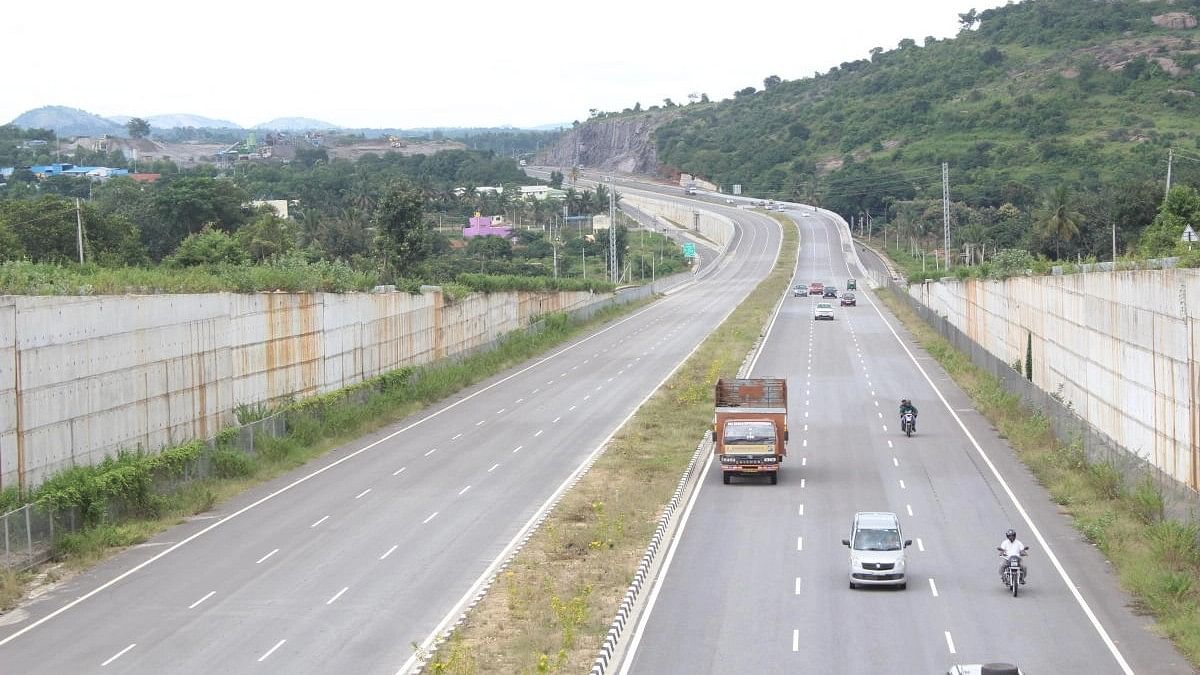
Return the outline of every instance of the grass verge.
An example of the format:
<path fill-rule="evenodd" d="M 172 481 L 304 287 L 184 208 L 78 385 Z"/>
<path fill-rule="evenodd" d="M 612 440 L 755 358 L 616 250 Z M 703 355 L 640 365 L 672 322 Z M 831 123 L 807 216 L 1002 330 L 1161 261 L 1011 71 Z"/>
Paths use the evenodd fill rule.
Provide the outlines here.
<path fill-rule="evenodd" d="M 794 265 L 797 236 L 794 222 L 780 218 L 785 234 L 779 259 L 771 273 L 620 431 L 584 478 L 565 497 L 451 638 L 432 658 L 427 672 L 461 675 L 471 673 L 533 673 L 586 670 L 593 660 L 665 507 L 703 432 L 711 422 L 715 379 L 734 376 L 788 285 Z"/>
<path fill-rule="evenodd" d="M 31 500 L 45 499 L 63 507 L 76 507 L 86 515 L 86 528 L 60 536 L 54 543 L 52 565 L 55 577 L 72 574 L 105 558 L 117 550 L 141 542 L 256 485 L 298 467 L 338 446 L 414 413 L 450 395 L 542 353 L 599 324 L 642 307 L 646 301 L 602 309 L 588 322 L 572 322 L 563 314 L 547 316 L 540 331 L 512 333 L 494 348 L 462 359 L 383 375 L 364 385 L 301 401 L 287 408 L 288 435 L 276 438 L 261 436 L 255 439 L 255 453 L 246 453 L 231 446 L 236 430 L 227 430 L 218 436 L 216 448 L 202 450 L 211 469 L 209 478 L 180 483 L 168 491 L 156 490 L 146 462 L 153 464 L 185 446 L 150 455 L 125 454 L 97 467 L 79 467 L 55 476 L 31 496 Z M 34 580 L 47 578 L 44 574 L 13 573 L 0 568 L 0 613 L 18 605 Z M 5 500 L 16 504 L 13 493 L 5 493 Z M 365 392 L 365 396 L 350 396 L 354 391 Z"/>
<path fill-rule="evenodd" d="M 999 380 L 972 365 L 968 357 L 954 348 L 923 321 L 902 298 L 886 291 L 879 294 L 887 306 L 976 404 L 979 411 L 998 429 L 1062 511 L 1072 516 L 1074 527 L 1103 552 L 1116 571 L 1122 587 L 1134 596 L 1138 611 L 1153 616 L 1161 633 L 1171 639 L 1193 666 L 1200 666 L 1200 527 L 1163 519 L 1163 495 L 1151 481 L 1129 488 L 1112 465 L 1087 463 L 1079 440 L 1065 443 L 1056 438 L 1046 417 L 1023 406 L 1019 398 L 1003 389 Z"/>

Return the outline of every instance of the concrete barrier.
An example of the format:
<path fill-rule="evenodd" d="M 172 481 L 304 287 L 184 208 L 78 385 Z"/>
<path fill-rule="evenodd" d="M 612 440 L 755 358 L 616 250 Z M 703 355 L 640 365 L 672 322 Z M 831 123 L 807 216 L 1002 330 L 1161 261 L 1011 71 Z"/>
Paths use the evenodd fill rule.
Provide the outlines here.
<path fill-rule="evenodd" d="M 1200 313 L 1200 270 L 1164 269 L 1013 278 L 1006 280 L 950 280 L 910 286 L 907 292 L 926 318 L 978 364 L 1005 380 L 1036 407 L 1051 412 L 1055 427 L 1083 438 L 1089 457 L 1114 463 L 1132 474 L 1148 474 L 1161 484 L 1172 481 L 1184 507 L 1194 509 L 1200 481 L 1200 458 L 1198 454 L 1197 363 L 1200 345 L 1195 316 Z M 1027 352 L 1032 358 L 1032 380 L 1028 388 L 1022 381 Z"/>
<path fill-rule="evenodd" d="M 508 292 L 472 295 L 456 301 L 439 292 L 362 294 L 288 293 L 64 297 L 0 296 L 0 487 L 35 485 L 50 474 L 77 465 L 94 464 L 123 449 L 156 449 L 211 435 L 235 423 L 237 405 L 271 405 L 338 389 L 402 366 L 418 365 L 487 348 L 509 332 L 526 328 L 544 314 L 560 311 L 588 315 L 605 304 L 627 301 L 653 292 L 649 287 L 622 294 Z"/>

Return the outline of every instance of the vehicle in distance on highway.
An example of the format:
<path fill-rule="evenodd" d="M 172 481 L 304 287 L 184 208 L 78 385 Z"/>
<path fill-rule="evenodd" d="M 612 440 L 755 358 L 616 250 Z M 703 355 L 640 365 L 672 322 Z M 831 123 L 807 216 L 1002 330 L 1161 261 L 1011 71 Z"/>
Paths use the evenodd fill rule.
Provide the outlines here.
<path fill-rule="evenodd" d="M 849 587 L 854 589 L 861 585 L 891 585 L 905 590 L 907 581 L 905 548 L 911 545 L 911 540 L 904 540 L 898 518 L 894 512 L 857 512 L 854 517 L 850 539 L 843 539 L 842 544 L 850 548 Z"/>
<path fill-rule="evenodd" d="M 834 320 L 834 311 L 832 303 L 826 302 L 818 302 L 814 309 L 814 320 L 820 320 L 825 319 L 830 320 Z"/>
<path fill-rule="evenodd" d="M 793 297 L 798 297 L 807 296 L 808 294 L 807 288 L 802 284 L 796 284 L 793 289 Z"/>
<path fill-rule="evenodd" d="M 856 298 L 854 294 L 849 292 L 842 293 L 840 300 L 840 306 L 856 306 Z"/>
<path fill-rule="evenodd" d="M 838 297 L 838 292 L 835 286 L 824 286 L 823 289 L 822 294 L 824 298 L 828 298 L 835 299 Z"/>
<path fill-rule="evenodd" d="M 809 291 L 808 291 L 810 295 L 821 295 L 823 291 L 823 283 L 819 282 L 812 282 L 809 286 Z"/>

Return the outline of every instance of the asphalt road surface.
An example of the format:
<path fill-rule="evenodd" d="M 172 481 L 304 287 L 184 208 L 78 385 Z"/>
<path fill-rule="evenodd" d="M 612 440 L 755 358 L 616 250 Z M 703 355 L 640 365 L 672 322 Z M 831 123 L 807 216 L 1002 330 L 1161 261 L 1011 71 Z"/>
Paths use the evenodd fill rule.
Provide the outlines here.
<path fill-rule="evenodd" d="M 124 553 L 54 589 L 0 622 L 0 673 L 396 673 L 412 666 L 414 649 L 451 621 L 548 503 L 624 421 L 770 270 L 780 250 L 779 224 L 761 215 L 728 209 L 742 225 L 723 260 L 705 248 L 699 281 L 542 358 L 506 372 L 418 415 L 355 442 Z"/>
<path fill-rule="evenodd" d="M 790 449 L 777 486 L 747 479 L 723 486 L 719 467 L 710 464 L 660 576 L 651 587 L 647 609 L 632 632 L 620 673 L 943 673 L 955 663 L 1013 662 L 1027 673 L 1193 673 L 1169 643 L 1153 634 L 1150 619 L 1134 614 L 1102 556 L 1079 536 L 969 401 L 859 282 L 858 307 L 835 307 L 835 322 L 812 320 L 814 298 L 787 296 L 752 375 L 788 378 Z M 909 539 L 907 590 L 848 588 L 848 549 L 842 546 L 856 511 L 895 511 Z M 834 225 L 822 216 L 790 212 L 800 225 L 802 242 L 795 283 L 823 282 L 843 289 L 848 273 Z M 1028 583 L 1014 599 L 999 581 L 997 546 L 1010 526 L 1030 548 Z M 899 398 L 911 397 L 920 410 L 917 434 L 910 439 L 898 430 Z"/>

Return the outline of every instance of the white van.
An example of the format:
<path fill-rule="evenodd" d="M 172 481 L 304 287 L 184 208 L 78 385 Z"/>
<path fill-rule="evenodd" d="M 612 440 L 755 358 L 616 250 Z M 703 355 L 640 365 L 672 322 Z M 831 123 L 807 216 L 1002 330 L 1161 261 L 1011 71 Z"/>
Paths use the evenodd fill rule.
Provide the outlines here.
<path fill-rule="evenodd" d="M 849 588 L 854 589 L 861 585 L 893 585 L 905 590 L 907 582 L 905 548 L 911 545 L 912 540 L 905 540 L 896 514 L 888 512 L 860 512 L 855 514 L 850 539 L 843 539 L 842 543 L 850 549 Z"/>

